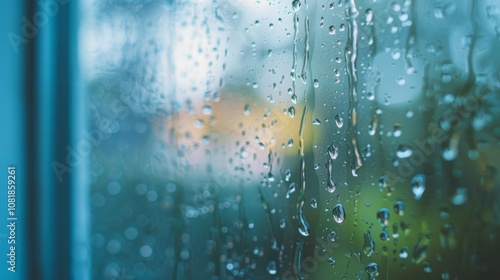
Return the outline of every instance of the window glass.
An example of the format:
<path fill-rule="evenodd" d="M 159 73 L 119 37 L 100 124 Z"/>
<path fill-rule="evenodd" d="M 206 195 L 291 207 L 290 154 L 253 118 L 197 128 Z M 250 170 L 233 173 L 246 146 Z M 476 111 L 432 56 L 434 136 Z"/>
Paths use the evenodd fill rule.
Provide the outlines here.
<path fill-rule="evenodd" d="M 127 276 L 143 279 L 384 279 L 465 279 L 493 278 L 500 260 L 497 250 L 500 218 L 498 178 L 499 60 L 500 7 L 494 0 L 466 1 L 356 0 L 336 1 L 223 1 L 152 1 L 148 0 L 108 1 L 84 1 L 81 40 L 82 65 L 89 96 L 89 138 L 93 143 L 90 178 L 92 276 L 96 279 L 119 279 Z"/>

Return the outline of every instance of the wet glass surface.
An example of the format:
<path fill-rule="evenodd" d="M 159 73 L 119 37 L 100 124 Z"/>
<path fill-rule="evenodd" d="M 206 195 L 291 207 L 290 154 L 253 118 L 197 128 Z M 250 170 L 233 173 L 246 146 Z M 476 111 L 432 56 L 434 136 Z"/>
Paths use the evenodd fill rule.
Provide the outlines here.
<path fill-rule="evenodd" d="M 81 52 L 89 101 L 89 138 L 94 142 L 90 163 L 91 247 L 93 279 L 118 279 L 126 274 L 137 279 L 496 279 L 499 274 L 500 192 L 499 185 L 500 55 L 500 2 L 491 0 L 437 1 L 398 0 L 286 1 L 88 1 L 84 5 Z"/>

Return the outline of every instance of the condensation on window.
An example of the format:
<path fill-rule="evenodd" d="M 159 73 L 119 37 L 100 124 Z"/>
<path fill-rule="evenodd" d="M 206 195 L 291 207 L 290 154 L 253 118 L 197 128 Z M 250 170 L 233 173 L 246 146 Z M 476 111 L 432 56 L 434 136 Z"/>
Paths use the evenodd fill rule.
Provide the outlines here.
<path fill-rule="evenodd" d="M 254 279 L 492 279 L 498 274 L 500 207 L 499 171 L 500 57 L 500 6 L 495 0 L 427 1 L 396 0 L 274 1 L 219 0 L 175 1 L 131 0 L 125 1 L 87 0 L 82 5 L 81 58 L 89 104 L 89 138 L 93 145 L 90 167 L 91 238 L 92 274 L 94 279 Z"/>

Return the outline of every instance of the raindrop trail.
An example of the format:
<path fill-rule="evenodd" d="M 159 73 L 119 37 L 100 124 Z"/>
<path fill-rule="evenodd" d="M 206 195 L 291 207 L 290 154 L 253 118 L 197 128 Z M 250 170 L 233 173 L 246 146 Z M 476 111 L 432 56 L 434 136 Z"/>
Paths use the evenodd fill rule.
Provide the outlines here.
<path fill-rule="evenodd" d="M 356 62 L 357 64 L 358 44 L 358 28 L 357 17 L 359 13 L 354 0 L 349 0 L 349 8 L 347 11 L 347 15 L 349 20 L 348 25 L 349 34 L 345 50 L 345 57 L 347 64 L 347 69 L 349 85 L 349 92 L 350 102 L 349 106 L 350 116 L 350 124 L 349 133 L 351 137 L 353 160 L 352 172 L 354 176 L 357 176 L 357 171 L 362 165 L 362 161 L 357 142 L 357 109 L 358 105 L 357 86 L 358 80 Z"/>
<path fill-rule="evenodd" d="M 297 199 L 297 210 L 299 218 L 299 223 L 298 230 L 301 236 L 298 247 L 297 245 L 296 252 L 294 258 L 294 270 L 295 274 L 298 279 L 304 279 L 302 272 L 302 253 L 304 241 L 304 237 L 309 236 L 309 226 L 306 219 L 304 215 L 305 194 L 306 182 L 306 174 L 305 145 L 304 133 L 305 129 L 305 122 L 307 111 L 307 106 L 304 106 L 301 118 L 300 126 L 299 131 L 299 145 L 300 167 L 300 176 L 299 191 L 299 195 Z M 304 94 L 304 100 L 305 98 L 305 92 Z"/>
<path fill-rule="evenodd" d="M 474 16 L 477 12 L 477 1 L 473 0 L 470 0 L 469 7 L 470 15 L 469 13 L 469 18 L 471 22 L 472 28 L 475 32 L 471 33 L 473 34 L 471 40 L 469 48 L 466 63 L 467 61 L 468 76 L 467 81 L 462 91 L 465 95 L 475 84 L 476 76 L 475 78 L 474 59 L 474 55 L 473 55 L 476 43 L 477 37 L 478 32 L 476 32 L 478 28 L 477 27 L 474 21 Z"/>
<path fill-rule="evenodd" d="M 330 158 L 327 162 L 327 191 L 331 193 L 335 192 L 336 188 L 336 184 L 333 177 L 333 160 L 331 159 Z"/>
<path fill-rule="evenodd" d="M 467 47 L 468 47 L 465 66 L 466 70 L 467 79 L 463 87 L 457 91 L 457 95 L 464 96 L 477 94 L 477 89 L 474 89 L 476 82 L 476 76 L 474 66 L 474 53 L 476 48 L 478 36 L 478 28 L 475 16 L 478 12 L 477 0 L 470 0 L 466 2 L 468 12 L 469 10 L 468 19 L 473 31 L 471 36 L 470 34 L 470 42 Z M 444 159 L 452 163 L 445 165 L 445 171 L 448 174 L 453 174 L 453 170 L 455 170 L 456 166 L 455 158 L 458 157 L 459 151 L 459 144 L 463 141 L 463 137 L 469 135 L 468 131 L 470 128 L 470 119 L 468 122 L 466 118 L 457 125 L 453 127 L 449 133 L 448 139 L 444 143 L 445 147 L 442 155 Z M 455 186 L 452 189 L 456 190 L 457 183 L 453 176 L 449 176 L 450 185 Z M 466 143 L 471 150 L 476 145 L 474 139 Z M 458 110 L 464 110 L 469 114 L 474 115 L 476 111 L 467 111 L 462 104 Z M 455 116 L 459 115 L 461 113 L 454 112 Z"/>
<path fill-rule="evenodd" d="M 290 74 L 292 79 L 292 96 L 295 96 L 296 92 L 295 84 L 297 68 L 297 62 L 298 46 L 297 41 L 298 43 L 299 22 L 299 18 L 297 12 L 294 16 L 293 20 L 294 28 L 294 37 L 293 41 L 294 43 L 293 52 L 292 65 L 292 69 Z"/>
<path fill-rule="evenodd" d="M 378 125 L 378 118 L 376 114 L 373 114 L 372 120 L 369 128 L 369 135 L 373 135 L 372 136 L 376 134 L 377 129 Z"/>
<path fill-rule="evenodd" d="M 307 80 L 307 71 L 308 67 L 310 50 L 309 39 L 309 18 L 310 17 L 306 16 L 305 23 L 305 45 L 304 56 L 303 65 L 300 77 L 303 83 L 306 84 Z"/>
<path fill-rule="evenodd" d="M 271 148 L 269 151 L 268 157 L 269 171 L 268 175 L 268 179 L 272 177 L 273 177 L 272 172 L 273 160 L 273 156 Z"/>
<path fill-rule="evenodd" d="M 302 274 L 302 253 L 304 242 L 303 238 L 302 241 L 301 239 L 298 246 L 297 246 L 294 258 L 294 271 L 297 278 L 298 276 L 298 279 L 303 280 L 304 278 Z"/>
<path fill-rule="evenodd" d="M 413 22 L 410 28 L 408 38 L 406 44 L 406 55 L 405 53 L 406 68 L 407 74 L 409 74 L 413 73 L 414 69 L 413 61 L 413 57 L 415 41 L 416 33 L 416 22 L 415 3 L 412 1 L 409 8 L 410 10 L 410 14 L 411 14 L 413 18 L 412 20 Z"/>
<path fill-rule="evenodd" d="M 309 236 L 309 226 L 304 216 L 303 210 L 303 206 L 305 202 L 306 178 L 306 172 L 305 149 L 305 140 L 304 136 L 305 126 L 305 122 L 307 111 L 307 107 L 305 105 L 302 113 L 300 126 L 299 133 L 299 145 L 300 167 L 300 175 L 299 196 L 297 200 L 297 208 L 299 216 L 299 232 L 304 236 Z"/>
<path fill-rule="evenodd" d="M 375 37 L 376 32 L 374 22 L 374 18 L 375 16 L 373 10 L 370 10 L 370 15 L 368 16 L 367 14 L 367 18 L 370 17 L 370 19 L 365 22 L 369 25 L 370 25 L 370 29 L 369 46 L 370 44 L 369 53 L 369 66 L 373 65 L 373 57 L 377 52 L 376 35 Z"/>

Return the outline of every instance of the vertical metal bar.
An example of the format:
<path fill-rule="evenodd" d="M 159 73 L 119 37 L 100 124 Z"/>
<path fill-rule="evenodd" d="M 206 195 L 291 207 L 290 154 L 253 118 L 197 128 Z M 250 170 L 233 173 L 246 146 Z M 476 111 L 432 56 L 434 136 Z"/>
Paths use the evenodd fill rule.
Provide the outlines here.
<path fill-rule="evenodd" d="M 47 20 L 43 23 L 36 23 L 37 34 L 31 44 L 27 62 L 28 99 L 33 104 L 29 108 L 28 133 L 34 134 L 29 139 L 28 151 L 30 168 L 33 172 L 30 183 L 30 225 L 32 229 L 28 231 L 32 240 L 30 247 L 32 254 L 28 279 L 70 279 L 71 261 L 70 223 L 72 214 L 71 201 L 72 183 L 81 161 L 71 137 L 73 116 L 69 113 L 73 112 L 74 93 L 71 87 L 75 74 L 73 70 L 76 50 L 71 40 L 77 36 L 71 13 L 71 8 L 78 4 L 73 1 L 59 1 L 33 0 L 27 13 L 28 17 L 35 19 L 37 14 Z M 50 3 L 52 8 L 47 8 Z"/>
<path fill-rule="evenodd" d="M 72 33 L 75 33 L 74 27 L 72 23 L 71 12 L 71 6 L 75 4 L 71 0 L 68 4 L 59 6 L 59 12 L 55 17 L 55 34 L 54 47 L 52 50 L 55 63 L 53 77 L 55 91 L 53 123 L 54 123 L 54 157 L 56 161 L 64 163 L 72 169 L 63 180 L 58 180 L 54 182 L 53 187 L 52 198 L 54 210 L 53 215 L 53 224 L 51 230 L 52 251 L 46 255 L 54 261 L 50 267 L 48 279 L 70 279 L 71 272 L 70 237 L 70 221 L 73 213 L 70 206 L 71 190 L 71 183 L 75 175 L 75 171 L 81 163 L 81 159 L 74 144 L 71 140 L 71 125 L 74 120 L 74 115 L 71 114 L 74 94 L 71 90 L 71 83 L 73 79 L 74 71 L 72 63 L 72 56 L 76 50 L 71 50 L 72 44 Z M 74 161 L 67 159 L 75 157 Z"/>
<path fill-rule="evenodd" d="M 82 156 L 80 163 L 74 170 L 71 185 L 72 192 L 70 197 L 72 214 L 71 218 L 70 227 L 71 238 L 70 243 L 71 247 L 70 256 L 72 259 L 71 265 L 72 269 L 70 279 L 81 280 L 87 280 L 91 279 L 91 256 L 89 240 L 90 240 L 90 215 L 89 188 L 90 184 L 88 175 L 91 150 L 85 151 L 81 150 Z M 87 113 L 88 103 L 87 95 L 80 71 L 79 46 L 78 35 L 80 31 L 80 25 L 79 27 L 81 5 L 78 1 L 74 1 L 69 5 L 70 13 L 70 20 L 69 25 L 71 29 L 69 33 L 70 66 L 72 73 L 72 77 L 69 87 L 73 97 L 71 101 L 71 118 L 72 120 L 70 133 L 72 141 L 77 148 L 81 145 L 91 147 L 89 140 L 85 138 L 83 134 L 89 126 Z"/>
<path fill-rule="evenodd" d="M 26 124 L 26 128 L 25 132 L 26 138 L 26 145 L 25 149 L 26 157 L 26 190 L 28 194 L 26 202 L 27 202 L 27 240 L 28 248 L 31 253 L 28 262 L 27 279 L 37 279 L 41 272 L 40 261 L 40 248 L 38 240 L 40 224 L 38 217 L 39 199 L 39 171 L 37 167 L 39 160 L 37 151 L 38 135 L 39 128 L 37 120 L 38 116 L 37 95 L 37 77 L 36 72 L 37 58 L 36 49 L 38 38 L 35 36 L 30 39 L 26 45 L 26 53 L 24 81 L 25 85 L 24 91 Z M 36 10 L 36 0 L 25 0 L 25 15 L 33 15 Z"/>

